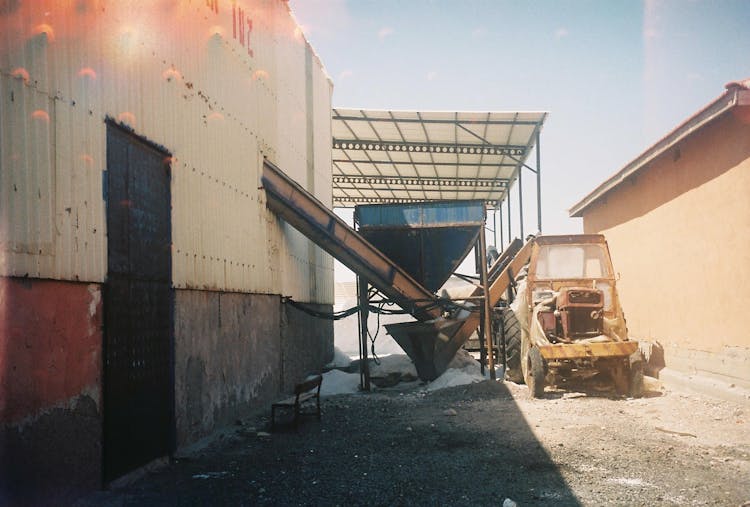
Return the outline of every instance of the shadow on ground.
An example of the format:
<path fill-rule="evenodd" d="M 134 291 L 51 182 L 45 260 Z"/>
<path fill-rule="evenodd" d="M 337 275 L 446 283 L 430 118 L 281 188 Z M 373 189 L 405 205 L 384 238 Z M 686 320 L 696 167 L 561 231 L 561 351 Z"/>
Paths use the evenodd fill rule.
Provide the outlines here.
<path fill-rule="evenodd" d="M 209 448 L 183 459 L 123 489 L 99 493 L 81 501 L 78 505 L 489 505 L 499 506 L 509 497 L 520 505 L 579 505 L 579 501 L 564 480 L 557 465 L 535 437 L 508 390 L 502 383 L 486 381 L 432 392 L 384 390 L 369 394 L 343 395 L 323 399 L 323 420 L 305 420 L 297 431 L 289 430 L 267 433 L 267 417 L 247 422 Z"/>

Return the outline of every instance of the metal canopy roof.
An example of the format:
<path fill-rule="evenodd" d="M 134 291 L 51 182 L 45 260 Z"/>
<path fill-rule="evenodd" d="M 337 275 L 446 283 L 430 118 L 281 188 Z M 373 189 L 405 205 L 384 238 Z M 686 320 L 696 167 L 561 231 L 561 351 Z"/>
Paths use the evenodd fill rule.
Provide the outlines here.
<path fill-rule="evenodd" d="M 538 135 L 547 116 L 547 112 L 442 112 L 384 111 L 334 108 L 332 112 L 333 154 L 333 206 L 338 207 L 351 207 L 359 204 L 404 203 L 423 201 L 469 199 L 484 200 L 492 209 L 500 206 L 537 141 Z"/>

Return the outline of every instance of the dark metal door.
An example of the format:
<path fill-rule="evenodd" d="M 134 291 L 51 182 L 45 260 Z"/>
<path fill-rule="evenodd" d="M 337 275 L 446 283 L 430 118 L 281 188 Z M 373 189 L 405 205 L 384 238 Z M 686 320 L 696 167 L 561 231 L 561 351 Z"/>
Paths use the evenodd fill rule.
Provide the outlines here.
<path fill-rule="evenodd" d="M 105 306 L 103 404 L 104 410 L 104 478 L 107 482 L 155 459 L 169 454 L 173 449 L 173 347 L 172 332 L 170 188 L 168 154 L 114 125 L 107 123 L 107 163 L 106 182 L 107 194 L 108 272 L 104 295 Z"/>

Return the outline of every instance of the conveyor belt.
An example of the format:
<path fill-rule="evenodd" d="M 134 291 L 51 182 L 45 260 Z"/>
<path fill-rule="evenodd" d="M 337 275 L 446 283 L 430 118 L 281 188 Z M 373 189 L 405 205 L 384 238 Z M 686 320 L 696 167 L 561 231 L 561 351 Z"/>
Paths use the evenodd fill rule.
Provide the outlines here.
<path fill-rule="evenodd" d="M 444 372 L 456 352 L 479 326 L 480 314 L 472 311 L 464 320 L 444 319 L 436 296 L 417 282 L 307 191 L 268 161 L 264 161 L 262 183 L 267 195 L 267 207 L 345 265 L 422 322 L 410 322 L 386 326 L 389 332 L 414 362 L 420 377 L 424 380 L 432 380 Z M 511 282 L 513 276 L 528 262 L 533 240 L 520 247 L 519 240 L 491 266 L 489 294 L 491 307 L 496 305 Z M 478 287 L 473 295 L 482 295 L 482 290 Z"/>
<path fill-rule="evenodd" d="M 412 322 L 390 324 L 385 326 L 388 332 L 407 353 L 414 362 L 421 380 L 432 380 L 443 373 L 456 353 L 479 326 L 481 318 L 479 312 L 471 312 L 465 320 L 457 321 L 442 320 L 430 323 Z M 495 306 L 509 286 L 513 278 L 529 260 L 533 241 L 531 240 L 521 247 L 520 241 L 514 242 L 493 265 L 490 270 L 491 283 L 489 289 L 490 306 Z M 481 288 L 476 288 L 472 296 L 480 296 L 484 293 Z"/>
<path fill-rule="evenodd" d="M 262 183 L 267 195 L 267 206 L 308 238 L 337 259 L 358 275 L 365 278 L 380 291 L 418 319 L 423 321 L 439 318 L 442 310 L 436 305 L 437 297 L 418 283 L 301 186 L 268 161 L 264 161 L 262 179 Z"/>
<path fill-rule="evenodd" d="M 516 275 L 530 259 L 533 240 L 527 241 L 522 247 L 518 240 L 511 244 L 491 268 L 489 276 L 490 280 L 489 295 L 490 307 L 494 307 L 499 303 L 502 296 L 511 284 Z M 459 347 L 463 345 L 475 330 L 479 327 L 480 317 L 478 313 L 472 313 L 453 337 L 452 341 L 460 342 Z M 471 296 L 481 296 L 483 292 L 481 288 L 477 288 Z"/>

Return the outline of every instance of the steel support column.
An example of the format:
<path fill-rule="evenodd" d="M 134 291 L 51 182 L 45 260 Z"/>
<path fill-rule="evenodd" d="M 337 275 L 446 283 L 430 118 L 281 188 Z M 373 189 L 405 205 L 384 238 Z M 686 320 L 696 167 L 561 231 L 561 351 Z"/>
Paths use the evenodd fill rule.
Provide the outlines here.
<path fill-rule="evenodd" d="M 490 377 L 493 381 L 496 379 L 494 363 L 493 349 L 494 349 L 492 328 L 491 323 L 491 306 L 489 294 L 489 286 L 487 260 L 487 248 L 484 225 L 480 230 L 480 251 L 481 273 L 481 281 L 484 295 L 483 304 L 484 311 L 483 320 L 484 326 L 483 326 L 488 362 L 488 366 L 490 373 Z"/>
<path fill-rule="evenodd" d="M 540 134 L 537 130 L 536 137 L 536 175 L 537 197 L 537 222 L 538 226 L 537 229 L 538 233 L 542 233 L 542 218 L 541 195 L 541 179 L 540 144 Z"/>
<path fill-rule="evenodd" d="M 368 356 L 368 324 L 369 312 L 368 289 L 368 281 L 362 277 L 357 276 L 357 285 L 359 312 L 358 313 L 359 319 L 360 341 L 359 345 L 360 359 L 360 386 L 363 391 L 370 391 L 370 376 Z"/>
<path fill-rule="evenodd" d="M 497 211 L 494 207 L 492 212 L 493 220 L 493 243 L 497 250 L 498 247 L 497 226 Z M 498 254 L 501 250 L 501 248 L 498 252 Z"/>
<path fill-rule="evenodd" d="M 524 225 L 523 202 L 522 179 L 523 170 L 523 166 L 520 166 L 518 174 L 518 182 L 519 204 L 519 216 L 520 232 L 520 236 L 523 241 L 524 238 Z"/>
<path fill-rule="evenodd" d="M 511 195 L 509 190 L 506 194 L 507 210 L 508 237 L 508 238 L 509 243 L 512 239 L 512 235 L 511 214 Z"/>
<path fill-rule="evenodd" d="M 500 240 L 501 250 L 504 250 L 505 241 L 504 236 L 503 218 L 502 213 L 502 207 L 501 205 L 497 208 L 498 214 L 499 212 L 500 234 Z"/>

